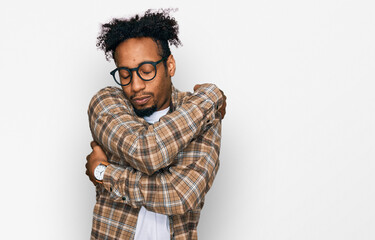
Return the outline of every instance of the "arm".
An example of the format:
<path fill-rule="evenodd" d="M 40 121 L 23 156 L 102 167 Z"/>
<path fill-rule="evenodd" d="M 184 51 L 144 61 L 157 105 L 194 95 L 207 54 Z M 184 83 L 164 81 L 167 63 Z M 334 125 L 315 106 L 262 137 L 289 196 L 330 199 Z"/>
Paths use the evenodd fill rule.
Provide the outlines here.
<path fill-rule="evenodd" d="M 139 207 L 144 206 L 149 210 L 163 214 L 172 215 L 182 214 L 189 210 L 197 208 L 210 188 L 212 184 L 219 167 L 219 156 L 221 136 L 221 123 L 219 119 L 215 119 L 211 125 L 196 139 L 191 142 L 185 149 L 176 156 L 177 164 L 164 169 L 150 176 L 148 176 L 130 167 L 124 168 L 116 165 L 110 164 L 105 171 L 103 182 L 103 186 L 111 195 L 114 201 L 122 201 L 134 207 Z"/>
<path fill-rule="evenodd" d="M 197 137 L 204 127 L 214 119 L 217 112 L 223 103 L 223 95 L 219 89 L 213 84 L 203 84 L 192 95 L 185 98 L 183 104 L 175 111 L 161 118 L 160 121 L 152 125 L 147 124 L 143 119 L 136 116 L 131 105 L 125 98 L 122 91 L 118 88 L 108 87 L 98 92 L 91 100 L 88 111 L 90 127 L 94 140 L 100 144 L 104 149 L 129 163 L 131 167 L 140 171 L 146 174 L 151 175 L 160 169 L 171 165 L 177 154 L 189 144 L 191 140 Z"/>

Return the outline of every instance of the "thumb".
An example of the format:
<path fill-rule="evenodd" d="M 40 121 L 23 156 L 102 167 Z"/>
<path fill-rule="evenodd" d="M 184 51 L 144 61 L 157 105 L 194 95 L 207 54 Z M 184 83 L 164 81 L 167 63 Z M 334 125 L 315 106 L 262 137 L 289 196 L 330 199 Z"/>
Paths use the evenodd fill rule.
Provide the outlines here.
<path fill-rule="evenodd" d="M 94 149 L 94 147 L 99 146 L 97 142 L 95 141 L 91 141 L 91 143 L 90 144 L 92 149 Z"/>
<path fill-rule="evenodd" d="M 196 84 L 194 87 L 194 91 L 196 91 L 200 86 L 201 88 L 201 84 Z"/>

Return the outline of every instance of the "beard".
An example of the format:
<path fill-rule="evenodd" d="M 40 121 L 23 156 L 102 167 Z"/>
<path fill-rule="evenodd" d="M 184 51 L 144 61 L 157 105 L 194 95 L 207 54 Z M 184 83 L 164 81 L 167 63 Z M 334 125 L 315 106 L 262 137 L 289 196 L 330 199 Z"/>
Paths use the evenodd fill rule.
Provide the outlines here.
<path fill-rule="evenodd" d="M 138 117 L 147 117 L 154 113 L 156 110 L 157 112 L 157 102 L 158 101 L 154 100 L 153 105 L 150 107 L 141 109 L 137 109 L 133 104 L 133 107 L 134 111 Z M 143 92 L 140 94 L 135 94 L 131 96 L 127 99 L 130 99 L 130 101 L 134 98 L 138 96 L 146 95 L 149 96 L 154 97 L 154 94 L 151 92 Z"/>
<path fill-rule="evenodd" d="M 147 117 L 151 115 L 155 112 L 157 111 L 157 107 L 156 104 L 148 108 L 142 109 L 137 109 L 134 107 L 133 107 L 136 114 L 138 116 L 144 118 L 142 117 Z"/>

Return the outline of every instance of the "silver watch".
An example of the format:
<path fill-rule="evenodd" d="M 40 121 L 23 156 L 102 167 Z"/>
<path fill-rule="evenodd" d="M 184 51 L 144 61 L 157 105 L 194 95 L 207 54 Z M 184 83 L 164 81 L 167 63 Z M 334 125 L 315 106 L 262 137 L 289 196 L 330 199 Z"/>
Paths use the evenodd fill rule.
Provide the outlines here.
<path fill-rule="evenodd" d="M 94 170 L 94 174 L 95 178 L 99 181 L 102 181 L 104 177 L 104 173 L 107 167 L 108 166 L 102 163 L 100 163 Z"/>

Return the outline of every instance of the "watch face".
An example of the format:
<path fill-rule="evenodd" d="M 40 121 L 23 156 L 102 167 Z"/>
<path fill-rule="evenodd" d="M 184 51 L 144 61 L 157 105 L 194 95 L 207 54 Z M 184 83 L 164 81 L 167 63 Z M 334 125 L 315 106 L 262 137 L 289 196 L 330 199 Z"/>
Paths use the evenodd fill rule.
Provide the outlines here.
<path fill-rule="evenodd" d="M 94 173 L 94 175 L 96 179 L 100 181 L 103 180 L 105 169 L 106 171 L 106 166 L 102 164 L 100 164 L 95 168 Z"/>

